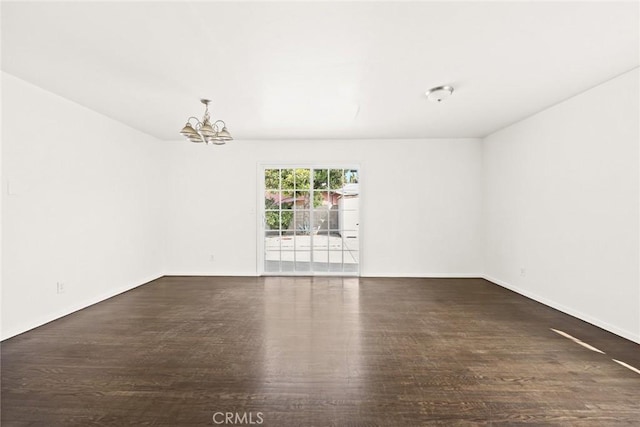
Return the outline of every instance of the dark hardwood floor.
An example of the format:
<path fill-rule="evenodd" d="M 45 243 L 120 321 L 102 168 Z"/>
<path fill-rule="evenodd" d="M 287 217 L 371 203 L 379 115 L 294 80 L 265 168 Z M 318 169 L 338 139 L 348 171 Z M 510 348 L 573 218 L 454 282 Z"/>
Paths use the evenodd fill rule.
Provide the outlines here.
<path fill-rule="evenodd" d="M 305 426 L 531 425 L 591 426 L 640 425 L 640 374 L 611 360 L 616 359 L 640 369 L 640 346 L 480 279 L 166 277 L 1 343 L 1 426 L 33 426 L 156 425 L 163 426 L 226 425 Z M 605 352 L 594 352 L 551 330 L 558 329 Z"/>

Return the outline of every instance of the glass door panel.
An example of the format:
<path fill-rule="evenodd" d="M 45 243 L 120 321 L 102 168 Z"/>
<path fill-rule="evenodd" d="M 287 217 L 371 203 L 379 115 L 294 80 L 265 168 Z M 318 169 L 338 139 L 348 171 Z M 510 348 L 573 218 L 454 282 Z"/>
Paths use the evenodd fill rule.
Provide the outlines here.
<path fill-rule="evenodd" d="M 264 272 L 268 274 L 342 274 L 357 275 L 359 271 L 359 181 L 357 169 L 330 168 L 280 168 L 270 167 L 264 169 L 264 226 L 262 231 Z"/>

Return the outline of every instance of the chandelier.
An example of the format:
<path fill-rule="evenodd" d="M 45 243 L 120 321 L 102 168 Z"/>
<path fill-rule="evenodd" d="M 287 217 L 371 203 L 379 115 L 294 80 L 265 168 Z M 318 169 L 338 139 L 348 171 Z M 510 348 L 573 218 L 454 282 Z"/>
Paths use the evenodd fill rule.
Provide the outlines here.
<path fill-rule="evenodd" d="M 187 122 L 180 132 L 180 134 L 184 136 L 193 143 L 202 143 L 220 145 L 226 144 L 227 141 L 231 141 L 233 139 L 227 129 L 224 121 L 220 120 L 215 121 L 212 125 L 211 121 L 208 106 L 211 101 L 207 99 L 203 99 L 199 100 L 205 105 L 205 111 L 201 122 L 194 116 L 188 118 Z M 191 124 L 191 119 L 195 120 L 195 125 Z"/>

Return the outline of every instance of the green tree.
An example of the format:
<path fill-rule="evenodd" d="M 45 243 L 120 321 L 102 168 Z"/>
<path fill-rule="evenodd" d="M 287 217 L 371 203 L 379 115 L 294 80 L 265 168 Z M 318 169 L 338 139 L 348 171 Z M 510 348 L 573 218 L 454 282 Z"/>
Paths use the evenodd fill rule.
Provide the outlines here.
<path fill-rule="evenodd" d="M 284 230 L 288 229 L 293 219 L 293 211 L 289 210 L 289 211 L 268 210 L 265 215 L 266 226 L 268 230 Z M 266 205 L 266 209 L 277 209 L 277 203 L 271 200 L 267 199 L 270 202 Z"/>

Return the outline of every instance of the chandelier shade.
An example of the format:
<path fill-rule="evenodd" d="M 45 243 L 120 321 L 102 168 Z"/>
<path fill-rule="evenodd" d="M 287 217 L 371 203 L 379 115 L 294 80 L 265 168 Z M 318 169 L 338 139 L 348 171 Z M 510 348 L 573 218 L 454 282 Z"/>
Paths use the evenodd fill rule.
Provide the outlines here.
<path fill-rule="evenodd" d="M 195 117 L 189 117 L 185 125 L 179 133 L 192 142 L 219 145 L 224 145 L 228 141 L 234 140 L 227 128 L 225 122 L 221 120 L 216 120 L 212 125 L 208 108 L 210 100 L 206 99 L 201 99 L 201 103 L 205 104 L 205 112 L 202 120 L 199 120 Z M 195 124 L 190 123 L 194 120 Z"/>
<path fill-rule="evenodd" d="M 179 133 L 188 138 L 192 136 L 199 136 L 197 132 L 192 126 L 190 123 L 187 123 L 184 128 Z"/>
<path fill-rule="evenodd" d="M 218 139 L 225 141 L 228 141 L 233 139 L 227 129 L 224 125 L 222 129 L 219 133 L 218 131 Z"/>

